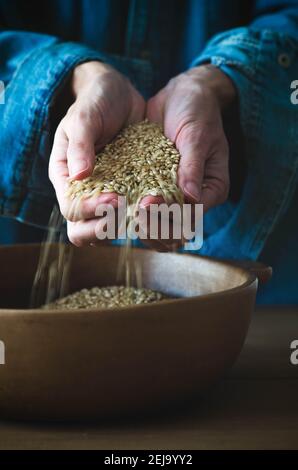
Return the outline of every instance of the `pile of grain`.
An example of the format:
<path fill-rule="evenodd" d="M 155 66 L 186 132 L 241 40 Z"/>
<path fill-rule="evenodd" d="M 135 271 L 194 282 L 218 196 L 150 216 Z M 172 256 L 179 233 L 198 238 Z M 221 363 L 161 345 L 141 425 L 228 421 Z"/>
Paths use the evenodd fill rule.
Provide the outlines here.
<path fill-rule="evenodd" d="M 183 204 L 183 195 L 177 184 L 177 171 L 180 159 L 180 155 L 174 144 L 163 133 L 161 126 L 147 120 L 131 125 L 122 130 L 96 157 L 95 167 L 91 176 L 80 181 L 74 180 L 70 181 L 67 191 L 67 196 L 74 200 L 72 211 L 76 211 L 77 205 L 81 199 L 98 195 L 104 193 L 115 192 L 127 198 L 126 227 L 135 215 L 139 201 L 146 195 L 162 196 L 167 203 L 176 202 Z M 166 298 L 163 294 L 142 288 L 140 268 L 132 258 L 131 242 L 128 236 L 127 245 L 123 249 L 119 260 L 118 279 L 123 278 L 121 274 L 124 270 L 126 287 L 117 287 L 85 289 L 48 305 L 46 308 L 107 308 L 153 302 Z M 132 287 L 133 271 L 137 280 L 138 288 Z"/>
<path fill-rule="evenodd" d="M 111 286 L 109 287 L 94 287 L 90 289 L 83 289 L 42 307 L 44 309 L 72 309 L 95 308 L 104 308 L 123 307 L 133 305 L 146 304 L 166 299 L 168 297 L 161 293 L 150 289 L 119 286 Z"/>
<path fill-rule="evenodd" d="M 159 125 L 146 120 L 129 126 L 120 132 L 111 143 L 107 144 L 97 156 L 94 170 L 91 176 L 80 181 L 71 181 L 68 188 L 67 195 L 73 199 L 77 197 L 88 197 L 102 193 L 114 192 L 127 197 L 129 204 L 136 203 L 145 195 L 162 196 L 167 202 L 174 201 L 183 202 L 182 193 L 177 184 L 177 172 L 180 155 L 172 142 L 164 136 L 162 129 Z"/>

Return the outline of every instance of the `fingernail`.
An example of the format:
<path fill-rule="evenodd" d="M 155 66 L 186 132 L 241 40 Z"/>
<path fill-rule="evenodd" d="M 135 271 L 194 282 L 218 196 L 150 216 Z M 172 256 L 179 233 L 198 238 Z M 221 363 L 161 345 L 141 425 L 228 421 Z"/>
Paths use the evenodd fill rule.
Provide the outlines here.
<path fill-rule="evenodd" d="M 200 194 L 199 190 L 198 185 L 191 181 L 190 181 L 186 183 L 184 187 L 184 191 L 188 196 L 196 201 L 199 201 L 200 199 Z"/>
<path fill-rule="evenodd" d="M 88 161 L 83 159 L 79 159 L 79 160 L 74 161 L 71 163 L 70 170 L 70 177 L 73 178 L 80 175 L 83 172 L 89 169 L 89 165 Z"/>

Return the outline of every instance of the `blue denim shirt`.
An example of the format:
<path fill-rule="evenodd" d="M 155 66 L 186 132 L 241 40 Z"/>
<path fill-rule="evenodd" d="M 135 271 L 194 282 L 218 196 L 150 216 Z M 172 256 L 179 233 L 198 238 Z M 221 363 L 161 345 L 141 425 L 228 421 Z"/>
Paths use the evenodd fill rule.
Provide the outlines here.
<path fill-rule="evenodd" d="M 294 197 L 298 179 L 298 107 L 291 102 L 291 82 L 298 79 L 298 0 L 261 0 L 237 2 L 230 0 L 162 0 L 82 0 L 75 2 L 68 0 L 54 0 L 41 3 L 34 0 L 28 4 L 19 0 L 0 0 L 0 78 L 6 85 L 5 104 L 0 106 L 0 214 L 41 226 L 46 224 L 55 198 L 53 190 L 47 176 L 48 161 L 55 128 L 51 116 L 57 94 L 63 87 L 71 71 L 77 64 L 89 60 L 104 60 L 128 76 L 146 98 L 153 95 L 174 75 L 196 65 L 211 62 L 230 76 L 238 89 L 240 122 L 233 127 L 231 118 L 230 141 L 234 164 L 246 169 L 238 196 L 230 199 L 223 205 L 210 211 L 205 218 L 205 240 L 200 254 L 232 258 L 261 258 L 285 219 L 297 201 Z M 298 289 L 285 287 L 286 297 L 282 301 L 298 302 Z M 298 222 L 293 219 L 283 236 L 286 243 L 288 233 L 298 235 Z M 293 243 L 292 249 L 298 260 L 297 244 Z M 270 262 L 275 256 L 268 254 L 266 259 Z"/>

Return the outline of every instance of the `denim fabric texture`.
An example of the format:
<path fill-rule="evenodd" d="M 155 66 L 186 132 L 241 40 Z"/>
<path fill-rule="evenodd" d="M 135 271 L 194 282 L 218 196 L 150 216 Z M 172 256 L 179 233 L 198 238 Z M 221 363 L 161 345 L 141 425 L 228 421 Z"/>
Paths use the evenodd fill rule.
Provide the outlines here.
<path fill-rule="evenodd" d="M 109 63 L 129 77 L 145 98 L 152 96 L 173 76 L 199 64 L 211 63 L 223 70 L 235 82 L 239 97 L 239 122 L 242 135 L 241 142 L 234 153 L 233 161 L 244 161 L 246 171 L 240 195 L 208 213 L 205 221 L 206 235 L 200 254 L 230 258 L 262 259 L 263 252 L 269 260 L 266 242 L 274 237 L 275 230 L 282 230 L 281 223 L 297 202 L 294 196 L 298 181 L 298 106 L 290 102 L 291 82 L 298 79 L 298 0 L 260 0 L 239 2 L 231 0 L 162 0 L 64 0 L 54 0 L 41 3 L 34 0 L 29 3 L 19 0 L 0 0 L 0 78 L 6 85 L 4 105 L 0 105 L 0 214 L 42 227 L 46 225 L 56 197 L 47 175 L 48 161 L 55 129 L 51 120 L 51 113 L 58 93 L 62 90 L 73 68 L 80 63 L 92 60 L 101 60 Z M 291 224 L 285 224 L 285 230 L 298 235 L 298 223 L 294 218 Z M 298 302 L 298 293 L 293 290 L 284 301 Z M 232 149 L 239 135 L 232 130 L 230 141 Z"/>

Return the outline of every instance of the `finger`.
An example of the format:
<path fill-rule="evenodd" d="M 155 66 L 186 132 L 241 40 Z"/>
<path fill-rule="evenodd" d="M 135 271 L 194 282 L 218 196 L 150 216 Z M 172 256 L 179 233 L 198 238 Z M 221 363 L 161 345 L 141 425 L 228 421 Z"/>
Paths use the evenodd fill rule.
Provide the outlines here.
<path fill-rule="evenodd" d="M 159 123 L 157 124 L 163 125 L 164 117 L 164 110 L 165 96 L 162 90 L 158 94 L 153 97 L 149 99 L 147 103 L 146 116 L 149 121 Z"/>
<path fill-rule="evenodd" d="M 49 178 L 53 185 L 55 190 L 60 209 L 63 215 L 66 210 L 68 206 L 68 202 L 65 196 L 67 185 L 67 181 L 69 174 L 67 163 L 66 152 L 67 154 L 68 140 L 66 134 L 63 129 L 62 126 L 58 126 L 54 139 L 52 150 L 49 161 Z"/>
<path fill-rule="evenodd" d="M 157 196 L 147 195 L 140 201 L 139 206 L 142 209 L 147 209 L 149 208 L 151 204 L 155 204 L 159 205 L 166 202 L 162 196 Z"/>
<path fill-rule="evenodd" d="M 95 218 L 96 218 L 101 210 L 101 206 L 111 205 L 114 209 L 118 207 L 118 197 L 117 193 L 103 193 L 98 196 L 86 198 L 81 200 L 77 198 L 72 200 L 68 198 L 68 204 L 67 213 L 63 214 L 66 219 L 73 222 Z"/>
<path fill-rule="evenodd" d="M 220 150 L 206 160 L 203 188 L 200 202 L 202 203 L 204 212 L 217 205 L 224 203 L 228 196 L 229 190 L 229 149 L 226 140 L 223 140 L 220 146 Z"/>
<path fill-rule="evenodd" d="M 126 125 L 134 124 L 143 120 L 145 115 L 145 103 L 144 99 L 141 95 L 137 90 L 133 89 L 132 94 L 132 103 L 130 109 L 129 115 L 126 121 Z"/>
<path fill-rule="evenodd" d="M 55 136 L 49 163 L 49 177 L 55 189 L 57 198 L 61 212 L 65 218 L 72 221 L 76 221 L 84 219 L 90 219 L 95 217 L 96 209 L 102 204 L 111 204 L 115 209 L 118 205 L 118 195 L 115 193 L 103 193 L 96 197 L 93 197 L 80 200 L 76 199 L 72 200 L 66 196 L 69 180 L 68 182 L 69 174 L 66 155 L 68 144 L 68 140 L 65 132 L 61 126 L 57 130 Z"/>
<path fill-rule="evenodd" d="M 67 232 L 69 240 L 73 244 L 78 247 L 87 246 L 91 244 L 91 243 L 96 244 L 100 242 L 104 237 L 99 238 L 99 234 L 104 233 L 107 225 L 107 220 L 105 216 L 101 219 L 93 219 L 86 221 L 72 222 L 68 222 Z M 106 239 L 102 241 L 108 241 L 107 237 Z"/>
<path fill-rule="evenodd" d="M 204 174 L 205 164 L 209 149 L 209 143 L 212 136 L 204 129 L 202 129 L 198 123 L 194 122 L 183 126 L 179 132 L 176 139 L 176 145 L 181 155 L 178 171 L 178 183 L 185 196 L 189 201 L 197 203 L 200 201 Z"/>
<path fill-rule="evenodd" d="M 69 171 L 69 176 L 74 179 L 79 180 L 84 179 L 92 173 L 95 162 L 95 142 L 99 139 L 99 134 L 95 135 L 92 125 L 89 121 L 88 117 L 77 112 L 74 118 L 71 119 L 68 125 L 67 132 L 69 143 L 67 151 L 67 159 Z"/>
<path fill-rule="evenodd" d="M 200 203 L 203 204 L 203 211 L 206 212 L 210 209 L 225 202 L 227 198 L 229 185 L 228 182 L 224 182 L 223 180 L 209 179 L 210 180 L 205 180 L 203 189 L 202 190 L 201 199 Z"/>
<path fill-rule="evenodd" d="M 102 204 L 111 204 L 115 209 L 118 205 L 118 195 L 115 193 L 102 193 L 97 197 L 93 197 L 80 200 L 77 199 L 71 200 L 66 194 L 69 182 L 68 180 L 69 174 L 66 155 L 68 144 L 68 140 L 65 132 L 61 126 L 57 130 L 55 136 L 49 163 L 49 177 L 55 189 L 57 198 L 61 212 L 65 218 L 72 221 L 76 221 L 84 219 L 90 219 L 95 217 L 96 209 Z"/>

